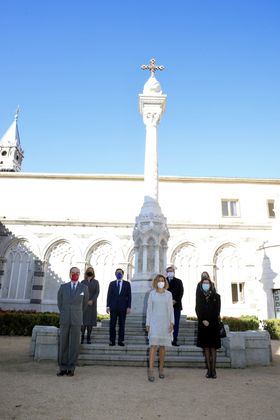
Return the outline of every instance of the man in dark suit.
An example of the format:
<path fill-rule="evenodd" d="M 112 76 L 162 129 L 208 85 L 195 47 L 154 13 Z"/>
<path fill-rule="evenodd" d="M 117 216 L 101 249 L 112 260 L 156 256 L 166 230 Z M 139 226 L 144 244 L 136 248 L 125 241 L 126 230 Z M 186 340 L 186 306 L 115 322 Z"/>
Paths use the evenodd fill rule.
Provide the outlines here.
<path fill-rule="evenodd" d="M 116 327 L 117 319 L 119 324 L 118 341 L 118 346 L 124 346 L 124 342 L 125 326 L 126 315 L 131 312 L 131 287 L 129 282 L 123 280 L 124 272 L 121 268 L 117 268 L 115 272 L 116 280 L 112 281 L 109 286 L 107 296 L 107 313 L 110 313 L 110 345 L 113 346 L 115 345 L 116 337 Z"/>
<path fill-rule="evenodd" d="M 180 318 L 182 307 L 182 299 L 184 292 L 183 284 L 181 280 L 175 277 L 175 270 L 174 266 L 169 266 L 166 270 L 167 275 L 166 275 L 169 285 L 169 289 L 168 289 L 172 294 L 174 313 L 174 323 L 173 338 L 172 345 L 175 346 L 179 346 L 177 342 L 179 330 L 179 326 Z"/>
<path fill-rule="evenodd" d="M 78 282 L 80 271 L 78 267 L 72 267 L 69 274 L 71 281 L 61 285 L 58 291 L 57 302 L 60 314 L 60 336 L 58 362 L 59 366 L 59 370 L 56 376 L 73 376 L 78 356 L 80 345 L 80 331 L 83 320 L 83 312 L 87 306 L 89 296 L 88 291 L 88 287 Z"/>

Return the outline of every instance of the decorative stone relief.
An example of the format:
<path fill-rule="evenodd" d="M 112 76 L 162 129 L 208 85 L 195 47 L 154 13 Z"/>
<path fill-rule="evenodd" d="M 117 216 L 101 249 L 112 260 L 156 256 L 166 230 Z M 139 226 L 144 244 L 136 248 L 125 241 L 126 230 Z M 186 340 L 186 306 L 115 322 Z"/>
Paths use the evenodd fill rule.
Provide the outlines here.
<path fill-rule="evenodd" d="M 69 270 L 71 266 L 75 264 L 76 261 L 74 249 L 72 247 L 68 242 L 59 242 L 50 247 L 45 265 L 45 276 L 43 296 L 43 301 L 56 302 L 57 298 L 57 291 L 61 284 L 69 281 Z"/>
<path fill-rule="evenodd" d="M 31 250 L 30 250 L 26 241 L 14 243 L 9 247 L 5 255 L 5 264 L 3 264 L 3 270 L 4 272 L 2 282 L 1 295 L 1 299 L 22 300 L 30 299 L 33 275 L 34 271 L 34 261 L 35 257 Z"/>

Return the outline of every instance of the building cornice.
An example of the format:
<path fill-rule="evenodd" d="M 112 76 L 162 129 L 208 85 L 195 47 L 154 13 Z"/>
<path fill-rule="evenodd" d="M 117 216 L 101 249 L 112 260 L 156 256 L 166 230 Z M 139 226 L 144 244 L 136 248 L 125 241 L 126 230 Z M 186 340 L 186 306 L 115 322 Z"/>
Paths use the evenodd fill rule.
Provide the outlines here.
<path fill-rule="evenodd" d="M 113 221 L 109 222 L 95 221 L 88 221 L 68 220 L 64 221 L 60 220 L 46 220 L 17 219 L 12 219 L 0 218 L 0 223 L 7 227 L 14 225 L 32 225 L 49 226 L 86 227 L 106 227 L 133 228 L 135 224 L 134 222 L 121 222 Z M 272 225 L 255 225 L 233 224 L 235 225 L 227 224 L 198 224 L 184 223 L 169 223 L 168 226 L 169 229 L 200 229 L 223 230 L 272 230 Z"/>
<path fill-rule="evenodd" d="M 0 172 L 0 177 L 5 178 L 37 179 L 57 179 L 64 180 L 62 179 L 75 180 L 96 180 L 119 181 L 143 181 L 144 179 L 143 175 L 110 174 L 84 174 L 50 173 L 36 173 L 14 172 L 16 173 L 8 172 Z M 251 184 L 269 184 L 280 185 L 280 178 L 240 178 L 236 177 L 232 178 L 220 177 L 192 177 L 170 176 L 159 176 L 159 182 L 189 183 L 228 183 Z"/>

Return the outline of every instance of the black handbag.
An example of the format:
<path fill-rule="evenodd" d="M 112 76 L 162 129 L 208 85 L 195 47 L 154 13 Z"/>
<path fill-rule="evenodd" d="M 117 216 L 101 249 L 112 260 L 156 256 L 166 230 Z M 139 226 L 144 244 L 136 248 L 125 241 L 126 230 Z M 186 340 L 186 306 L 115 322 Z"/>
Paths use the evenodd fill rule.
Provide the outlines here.
<path fill-rule="evenodd" d="M 219 324 L 219 332 L 220 338 L 225 338 L 227 336 L 226 331 L 224 325 L 222 321 L 220 321 Z"/>

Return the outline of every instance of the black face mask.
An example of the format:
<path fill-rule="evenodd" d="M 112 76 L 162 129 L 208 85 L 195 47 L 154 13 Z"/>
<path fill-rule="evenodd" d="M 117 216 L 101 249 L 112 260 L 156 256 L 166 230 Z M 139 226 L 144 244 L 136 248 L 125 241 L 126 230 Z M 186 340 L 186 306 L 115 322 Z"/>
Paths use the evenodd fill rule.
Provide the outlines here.
<path fill-rule="evenodd" d="M 86 272 L 87 277 L 93 277 L 93 273 L 92 272 L 88 272 L 87 274 Z"/>

